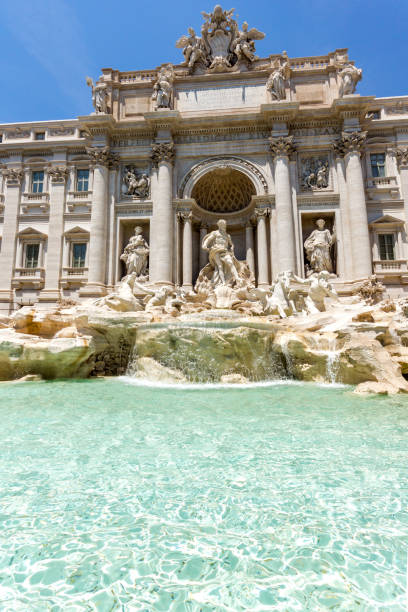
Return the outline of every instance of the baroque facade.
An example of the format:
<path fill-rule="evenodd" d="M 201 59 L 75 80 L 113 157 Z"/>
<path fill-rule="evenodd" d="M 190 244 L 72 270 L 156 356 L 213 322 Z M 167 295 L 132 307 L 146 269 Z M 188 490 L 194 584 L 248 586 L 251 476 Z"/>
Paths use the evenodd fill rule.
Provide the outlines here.
<path fill-rule="evenodd" d="M 111 293 L 126 273 L 130 251 L 125 248 L 135 238 L 143 256 L 139 263 L 141 280 L 152 286 L 177 286 L 192 289 L 209 255 L 201 246 L 206 235 L 216 228 L 221 217 L 226 220 L 237 260 L 246 261 L 259 287 L 268 287 L 280 272 L 291 271 L 303 278 L 312 273 L 317 261 L 326 261 L 338 292 L 348 294 L 356 282 L 375 273 L 393 297 L 408 292 L 408 96 L 380 98 L 359 95 L 355 90 L 362 73 L 349 59 L 346 48 L 318 57 L 289 58 L 285 52 L 260 59 L 255 53 L 255 42 L 265 36 L 260 30 L 236 23 L 233 11 L 223 11 L 218 5 L 212 13 L 205 13 L 199 37 L 192 28 L 175 43 L 185 57 L 179 65 L 164 64 L 153 70 L 122 72 L 105 68 L 96 84 L 88 78 L 95 112 L 77 119 L 1 125 L 0 164 L 0 308 L 5 314 L 27 304 L 51 305 L 65 299 L 81 300 Z M 316 235 L 325 241 L 323 258 L 316 258 L 313 241 Z"/>

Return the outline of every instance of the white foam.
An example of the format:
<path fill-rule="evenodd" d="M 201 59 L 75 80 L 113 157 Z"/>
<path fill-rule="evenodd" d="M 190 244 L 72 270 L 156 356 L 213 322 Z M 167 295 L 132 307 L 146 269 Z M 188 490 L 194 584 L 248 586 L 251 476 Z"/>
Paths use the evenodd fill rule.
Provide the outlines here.
<path fill-rule="evenodd" d="M 117 378 L 126 384 L 143 387 L 178 390 L 199 390 L 222 389 L 238 389 L 245 390 L 255 388 L 263 388 L 281 386 L 314 386 L 320 388 L 346 388 L 349 386 L 338 383 L 319 383 L 299 381 L 282 379 L 270 381 L 266 381 L 242 383 L 168 383 L 151 380 L 143 378 L 138 378 L 127 376 L 121 376 Z"/>

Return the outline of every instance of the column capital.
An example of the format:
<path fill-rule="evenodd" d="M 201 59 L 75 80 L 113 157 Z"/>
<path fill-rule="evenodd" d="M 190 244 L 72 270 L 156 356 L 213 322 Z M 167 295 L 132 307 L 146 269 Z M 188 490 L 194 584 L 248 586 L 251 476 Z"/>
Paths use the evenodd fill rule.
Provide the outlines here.
<path fill-rule="evenodd" d="M 360 154 L 365 145 L 367 136 L 367 132 L 345 132 L 343 131 L 339 140 L 333 144 L 333 149 L 336 156 L 340 157 L 345 156 L 350 153 L 356 153 Z"/>
<path fill-rule="evenodd" d="M 291 136 L 286 136 L 272 137 L 269 139 L 270 145 L 270 149 L 273 157 L 288 157 L 295 151 L 295 147 L 293 143 L 294 137 L 293 135 Z"/>
<path fill-rule="evenodd" d="M 193 217 L 193 214 L 191 210 L 189 211 L 181 211 L 177 213 L 179 220 L 180 220 L 185 223 L 188 221 L 192 221 Z"/>
<path fill-rule="evenodd" d="M 158 166 L 162 162 L 167 162 L 173 164 L 175 156 L 175 148 L 173 142 L 165 142 L 161 143 L 155 143 L 152 145 L 151 154 L 150 156 L 152 160 L 154 166 Z"/>
<path fill-rule="evenodd" d="M 111 152 L 109 146 L 102 147 L 96 147 L 92 146 L 90 147 L 86 147 L 86 151 L 90 159 L 91 164 L 109 167 L 113 166 L 119 163 L 119 156 Z"/>
<path fill-rule="evenodd" d="M 55 166 L 57 167 L 52 167 L 48 169 L 48 173 L 51 179 L 51 182 L 55 184 L 65 184 L 66 181 L 68 176 L 69 172 L 68 168 L 65 166 Z"/>
<path fill-rule="evenodd" d="M 254 211 L 254 219 L 257 221 L 263 218 L 265 219 L 269 216 L 270 210 L 269 208 L 255 208 Z"/>
<path fill-rule="evenodd" d="M 3 177 L 5 178 L 8 186 L 20 186 L 23 178 L 24 177 L 24 173 L 22 169 L 11 168 L 7 168 L 2 170 Z"/>
<path fill-rule="evenodd" d="M 405 147 L 401 147 L 394 149 L 394 151 L 396 155 L 398 163 L 400 167 L 408 167 L 408 148 L 406 145 Z"/>

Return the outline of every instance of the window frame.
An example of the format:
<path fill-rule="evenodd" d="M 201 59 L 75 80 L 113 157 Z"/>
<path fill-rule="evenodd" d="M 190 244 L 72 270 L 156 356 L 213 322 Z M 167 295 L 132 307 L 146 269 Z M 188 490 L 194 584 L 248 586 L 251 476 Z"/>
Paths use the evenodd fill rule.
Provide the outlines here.
<path fill-rule="evenodd" d="M 386 177 L 386 152 L 369 152 L 369 161 L 371 176 L 373 178 L 382 178 Z M 381 156 L 383 158 L 383 162 L 380 164 L 377 158 Z"/>
<path fill-rule="evenodd" d="M 396 254 L 396 236 L 394 232 L 381 232 L 377 233 L 378 239 L 379 261 L 394 261 L 397 259 Z M 392 257 L 387 257 L 390 253 L 389 250 L 390 244 L 387 244 L 387 240 L 389 237 L 391 240 L 391 249 Z M 384 238 L 384 243 L 383 248 L 381 243 Z M 382 257 L 382 251 L 384 251 L 385 257 Z"/>
<path fill-rule="evenodd" d="M 45 177 L 45 175 L 44 170 L 33 170 L 31 173 L 31 188 L 30 192 L 33 194 L 40 194 L 44 193 Z M 35 180 L 35 178 L 34 178 L 36 174 L 42 174 L 42 180 Z"/>
<path fill-rule="evenodd" d="M 88 168 L 78 168 L 76 169 L 75 186 L 75 190 L 78 192 L 85 193 L 89 192 L 89 190 L 90 172 Z M 83 177 L 79 177 L 80 173 L 84 173 L 86 172 L 87 173 L 87 177 L 86 179 Z M 86 184 L 87 188 L 85 189 L 81 187 L 80 189 L 80 185 L 81 183 L 85 183 L 86 180 Z"/>
<path fill-rule="evenodd" d="M 83 269 L 87 267 L 88 245 L 88 240 L 82 239 L 77 239 L 73 238 L 70 242 L 70 267 L 74 269 Z M 83 261 L 83 265 L 75 265 L 74 250 L 76 245 L 85 246 L 85 255 Z M 82 262 L 82 259 L 78 260 Z"/>
<path fill-rule="evenodd" d="M 30 240 L 24 242 L 23 251 L 23 269 L 36 269 L 40 267 L 41 245 L 41 241 Z M 37 247 L 37 254 L 36 265 L 29 265 L 28 254 L 27 252 L 30 247 Z"/>

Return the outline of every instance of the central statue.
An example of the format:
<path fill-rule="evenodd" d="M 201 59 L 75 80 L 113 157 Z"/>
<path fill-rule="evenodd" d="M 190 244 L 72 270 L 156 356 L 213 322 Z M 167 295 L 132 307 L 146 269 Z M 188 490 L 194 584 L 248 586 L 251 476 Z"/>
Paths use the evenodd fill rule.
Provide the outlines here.
<path fill-rule="evenodd" d="M 230 235 L 226 231 L 226 220 L 220 219 L 217 223 L 218 229 L 205 236 L 202 243 L 202 249 L 209 252 L 209 264 L 213 269 L 212 283 L 214 287 L 221 285 L 233 285 L 239 282 L 238 262 L 234 256 L 233 245 Z"/>

